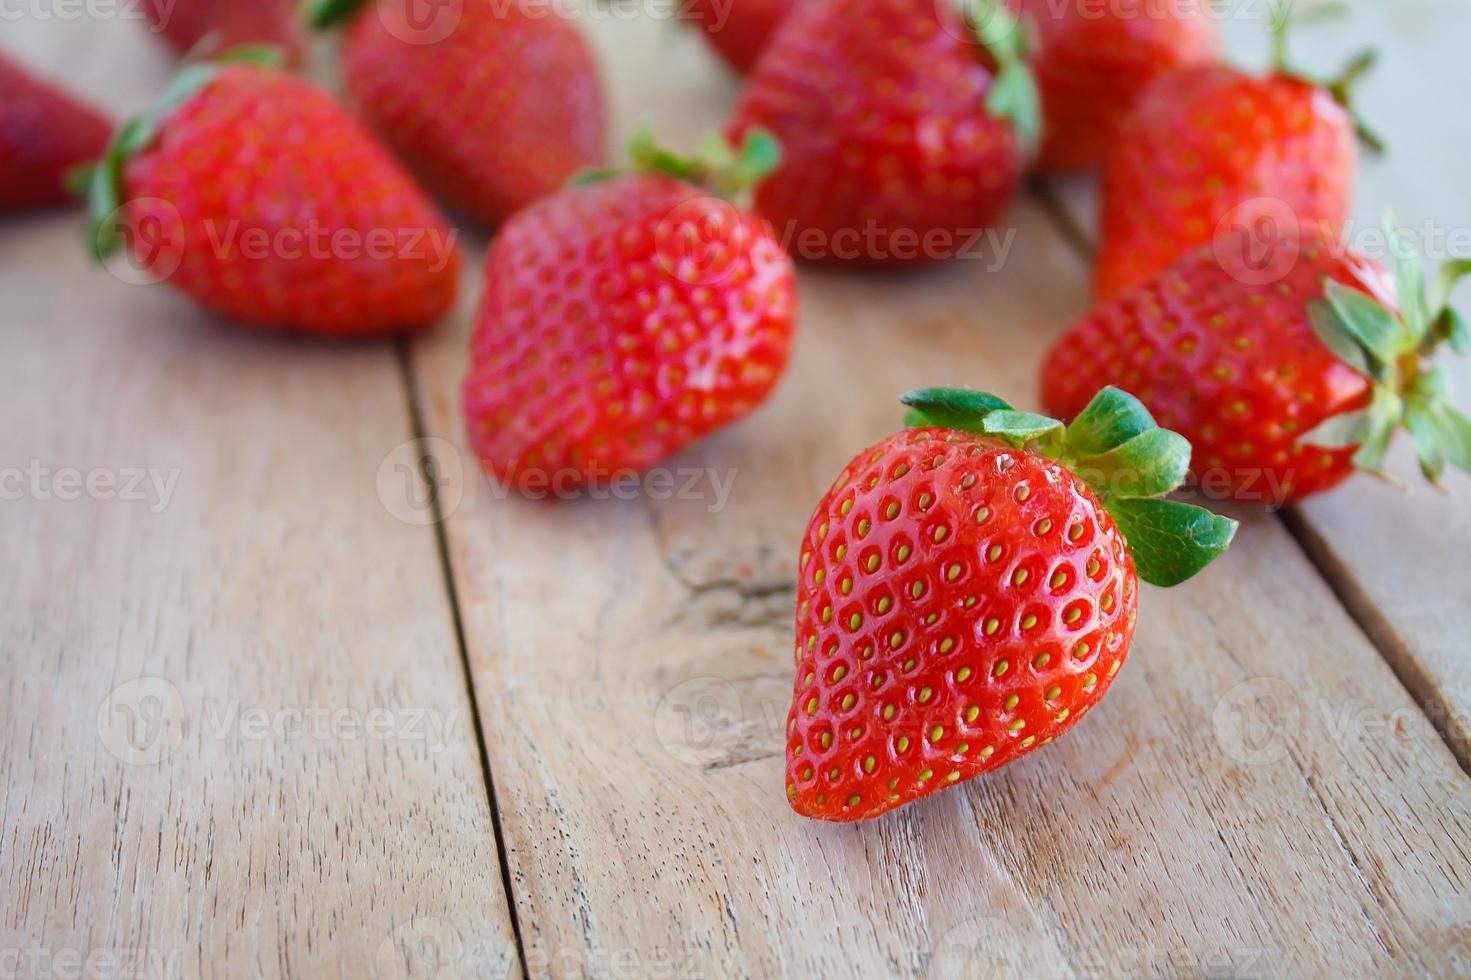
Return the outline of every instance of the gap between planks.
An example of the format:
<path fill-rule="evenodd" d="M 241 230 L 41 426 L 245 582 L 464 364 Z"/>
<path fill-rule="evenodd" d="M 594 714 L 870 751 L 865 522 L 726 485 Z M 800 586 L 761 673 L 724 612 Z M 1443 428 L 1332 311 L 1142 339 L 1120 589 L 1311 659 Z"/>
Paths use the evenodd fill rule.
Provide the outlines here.
<path fill-rule="evenodd" d="M 1340 561 L 1336 559 L 1326 541 L 1305 520 L 1295 505 L 1275 511 L 1274 516 L 1327 586 L 1341 608 L 1374 648 L 1445 745 L 1465 775 L 1471 779 L 1471 745 L 1457 735 L 1453 725 L 1455 708 L 1436 693 L 1436 686 L 1390 622 Z M 1063 237 L 1090 265 L 1095 251 L 1092 240 L 1067 209 L 1049 180 L 1034 177 L 1028 181 L 1027 191 Z"/>
<path fill-rule="evenodd" d="M 431 454 L 424 450 L 419 457 L 419 471 L 429 495 L 438 559 L 450 609 L 453 633 L 462 670 L 489 807 L 491 826 L 521 977 L 531 980 L 527 959 L 495 785 L 487 744 L 487 733 L 479 703 L 468 652 L 459 597 L 451 562 L 445 525 L 446 521 L 439 495 L 440 481 L 429 465 Z M 410 341 L 400 338 L 394 342 L 395 362 L 403 381 L 412 438 L 421 449 L 426 446 L 428 435 L 421 403 L 421 391 L 413 370 Z"/>

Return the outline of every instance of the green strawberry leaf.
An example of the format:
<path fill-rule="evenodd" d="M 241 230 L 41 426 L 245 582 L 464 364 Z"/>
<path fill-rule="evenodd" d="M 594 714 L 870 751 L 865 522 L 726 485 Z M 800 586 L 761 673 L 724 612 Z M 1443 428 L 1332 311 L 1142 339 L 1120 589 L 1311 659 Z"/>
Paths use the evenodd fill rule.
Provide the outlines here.
<path fill-rule="evenodd" d="M 994 411 L 1010 411 L 1012 406 L 996 396 L 987 393 L 965 389 L 947 388 L 930 388 L 912 391 L 901 397 L 900 401 L 910 409 L 905 421 L 908 427 L 945 427 L 985 435 L 984 418 Z"/>
<path fill-rule="evenodd" d="M 996 436 L 1020 446 L 1033 442 L 1047 442 L 1060 439 L 1064 429 L 1063 424 L 1058 420 L 1038 414 L 1011 410 L 997 410 L 983 418 L 982 427 L 987 434 Z"/>
<path fill-rule="evenodd" d="M 1388 478 L 1382 466 L 1393 436 L 1403 418 L 1404 412 L 1403 399 L 1388 386 L 1376 386 L 1371 403 L 1367 410 L 1368 425 L 1360 446 L 1353 458 L 1354 466 L 1376 475 Z"/>
<path fill-rule="evenodd" d="M 1436 419 L 1420 405 L 1410 404 L 1404 412 L 1404 423 L 1411 436 L 1423 474 L 1434 485 L 1439 487 L 1447 464 L 1447 458 Z"/>
<path fill-rule="evenodd" d="M 1010 120 L 1025 154 L 1030 157 L 1040 143 L 1043 123 L 1040 92 L 1028 63 L 1026 37 L 1021 24 L 1001 0 L 969 0 L 968 8 L 970 20 L 978 40 L 995 61 L 996 73 L 983 106 L 993 117 Z"/>
<path fill-rule="evenodd" d="M 1450 462 L 1464 471 L 1471 472 L 1471 419 L 1450 405 L 1443 403 L 1433 407 L 1432 415 L 1434 423 L 1439 434 L 1441 444 Z"/>
<path fill-rule="evenodd" d="M 1395 315 L 1373 298 L 1358 290 L 1329 279 L 1324 281 L 1325 298 L 1344 328 L 1359 344 L 1370 357 L 1371 363 L 1382 367 L 1391 364 L 1405 348 L 1405 333 L 1402 325 Z"/>
<path fill-rule="evenodd" d="M 1171 587 L 1187 581 L 1227 549 L 1238 528 L 1238 522 L 1185 503 L 1156 499 L 1112 499 L 1105 504 L 1128 543 L 1140 578 L 1157 587 Z"/>
<path fill-rule="evenodd" d="M 1416 345 L 1422 341 L 1430 329 L 1430 316 L 1427 308 L 1424 269 L 1419 255 L 1405 243 L 1401 236 L 1399 227 L 1392 213 L 1385 215 L 1384 226 L 1390 251 L 1394 261 L 1396 284 L 1401 316 Z"/>
<path fill-rule="evenodd" d="M 1108 452 L 1080 460 L 1078 466 L 1080 473 L 1087 472 L 1086 481 L 1097 490 L 1107 488 L 1100 494 L 1106 498 L 1140 499 L 1156 497 L 1170 492 L 1182 484 L 1188 475 L 1192 449 L 1189 441 L 1176 432 L 1155 427 L 1132 438 Z"/>
<path fill-rule="evenodd" d="M 1371 431 L 1371 417 L 1368 409 L 1344 413 L 1330 417 L 1300 437 L 1299 442 L 1325 449 L 1338 449 L 1361 445 Z"/>
<path fill-rule="evenodd" d="M 310 26 L 317 29 L 327 29 L 346 21 L 362 6 L 364 0 L 307 0 L 305 5 L 307 21 Z"/>
<path fill-rule="evenodd" d="M 1435 316 L 1448 308 L 1453 292 L 1461 280 L 1471 274 L 1471 259 L 1462 258 L 1447 261 L 1440 267 L 1431 293 L 1429 305 L 1431 314 Z"/>
<path fill-rule="evenodd" d="M 1307 311 L 1310 324 L 1317 337 L 1340 360 L 1359 373 L 1370 378 L 1374 377 L 1376 369 L 1369 354 L 1360 343 L 1356 336 L 1347 329 L 1332 306 L 1325 299 L 1315 299 L 1308 303 Z"/>
<path fill-rule="evenodd" d="M 1068 427 L 1066 437 L 1067 452 L 1074 458 L 1085 459 L 1107 453 L 1141 434 L 1157 427 L 1154 418 L 1137 398 L 1117 388 L 1110 386 L 1099 391 L 1090 402 Z"/>
<path fill-rule="evenodd" d="M 1447 307 L 1441 313 L 1434 326 L 1434 334 L 1436 338 L 1447 342 L 1455 354 L 1463 356 L 1471 353 L 1471 329 L 1459 311 L 1453 308 Z"/>

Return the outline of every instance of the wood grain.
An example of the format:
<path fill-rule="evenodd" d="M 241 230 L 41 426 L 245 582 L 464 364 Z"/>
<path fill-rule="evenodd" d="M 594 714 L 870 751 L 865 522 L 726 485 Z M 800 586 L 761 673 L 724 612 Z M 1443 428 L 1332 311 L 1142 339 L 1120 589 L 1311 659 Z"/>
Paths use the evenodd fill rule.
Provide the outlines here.
<path fill-rule="evenodd" d="M 0 609 L 0 975 L 165 977 L 514 975 L 519 972 L 475 731 L 434 530 L 412 509 L 426 488 L 413 485 L 417 456 L 400 448 L 412 437 L 405 379 L 391 345 L 333 346 L 261 337 L 212 321 L 169 290 L 129 285 L 88 264 L 75 212 L 0 223 L 0 380 L 6 419 L 0 430 Z M 144 105 L 171 70 L 134 23 L 85 19 L 6 22 L 4 44 L 36 67 L 71 72 L 93 97 L 119 111 Z"/>
<path fill-rule="evenodd" d="M 447 441 L 445 469 L 462 471 L 446 533 L 504 826 L 512 887 L 532 976 L 599 976 L 625 972 L 707 976 L 1409 975 L 1454 973 L 1471 967 L 1471 781 L 1276 519 L 1250 514 L 1232 554 L 1193 584 L 1145 596 L 1133 658 L 1104 703 L 1070 736 L 1014 766 L 868 824 L 838 827 L 799 820 L 782 800 L 782 726 L 790 689 L 792 563 L 809 508 L 848 457 L 898 426 L 897 394 L 920 383 L 963 383 L 1033 402 L 1035 366 L 1046 344 L 1084 309 L 1086 272 L 1074 248 L 1036 207 L 1023 201 L 1005 222 L 1017 233 L 1001 273 L 972 258 L 901 279 L 806 271 L 797 358 L 776 400 L 752 418 L 669 462 L 671 471 L 706 472 L 703 495 L 669 500 L 652 488 L 630 500 L 521 501 L 498 492 L 471 463 L 457 406 L 468 321 L 415 345 L 413 363 L 429 433 Z M 650 115 L 670 141 L 690 140 L 721 116 L 735 89 L 692 41 L 646 23 L 591 22 L 613 80 L 620 125 Z M 707 471 L 735 483 L 722 507 Z"/>
<path fill-rule="evenodd" d="M 1369 478 L 1359 478 L 1331 493 L 1286 511 L 1288 525 L 1467 769 L 1471 772 L 1471 643 L 1463 622 L 1471 601 L 1471 578 L 1466 569 L 1467 546 L 1471 544 L 1471 477 L 1454 471 L 1445 478 L 1446 494 L 1424 486 L 1408 438 L 1401 436 L 1388 468 L 1413 489 L 1408 493 Z M 1448 94 L 1467 90 L 1471 77 L 1464 50 L 1464 6 L 1449 0 L 1404 0 L 1398 3 L 1354 3 L 1349 19 L 1302 32 L 1293 40 L 1301 63 L 1327 69 L 1361 46 L 1373 46 L 1380 54 L 1379 66 L 1358 88 L 1358 103 L 1391 149 L 1383 156 L 1366 156 L 1361 163 L 1357 214 L 1346 233 L 1347 241 L 1363 252 L 1388 261 L 1380 221 L 1389 208 L 1434 268 L 1449 258 L 1471 256 L 1471 197 L 1466 194 L 1463 162 L 1471 151 L 1471 133 L 1465 108 Z M 1089 181 L 1068 181 L 1053 189 L 1068 215 L 1088 239 L 1096 236 L 1093 186 Z M 1240 18 L 1226 23 L 1229 47 L 1244 61 L 1258 61 L 1265 46 L 1259 23 Z M 1471 410 L 1471 362 L 1447 360 L 1464 410 Z"/>

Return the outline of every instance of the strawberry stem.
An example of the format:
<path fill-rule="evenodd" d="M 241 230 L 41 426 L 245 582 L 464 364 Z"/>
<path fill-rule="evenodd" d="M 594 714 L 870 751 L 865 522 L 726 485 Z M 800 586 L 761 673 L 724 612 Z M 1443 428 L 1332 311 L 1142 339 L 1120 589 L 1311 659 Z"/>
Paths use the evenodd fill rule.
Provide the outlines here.
<path fill-rule="evenodd" d="M 1325 279 L 1323 297 L 1309 304 L 1309 319 L 1317 336 L 1340 360 L 1372 382 L 1371 401 L 1366 408 L 1331 417 L 1301 437 L 1300 442 L 1326 449 L 1355 448 L 1354 465 L 1376 475 L 1385 476 L 1383 465 L 1395 432 L 1403 426 L 1410 432 L 1424 476 L 1437 487 L 1448 464 L 1471 472 L 1471 421 L 1452 405 L 1444 369 L 1429 363 L 1443 344 L 1459 355 L 1471 352 L 1471 335 L 1462 316 L 1450 306 L 1451 293 L 1461 278 L 1471 274 L 1471 258 L 1447 262 L 1429 291 L 1421 260 L 1404 242 L 1393 215 L 1386 215 L 1385 228 L 1394 258 L 1399 307 L 1397 311 L 1362 292 Z"/>
<path fill-rule="evenodd" d="M 1237 522 L 1191 505 L 1160 498 L 1178 488 L 1187 477 L 1192 447 L 1182 435 L 1160 428 L 1145 407 L 1131 395 L 1111 386 L 1100 391 L 1070 425 L 1043 415 L 1018 411 L 994 395 L 961 389 L 924 389 L 908 393 L 900 399 L 910 409 L 905 422 L 912 427 L 941 427 L 974 433 L 1059 461 L 1087 484 L 1114 519 L 1134 554 L 1138 575 L 1148 583 L 1167 588 L 1188 580 L 1226 550 L 1237 529 Z"/>
<path fill-rule="evenodd" d="M 1340 18 L 1349 14 L 1348 4 L 1337 2 L 1317 4 L 1299 10 L 1294 0 L 1283 0 L 1275 7 L 1269 30 L 1271 38 L 1273 66 L 1278 73 L 1324 89 L 1350 114 L 1359 140 L 1374 153 L 1383 153 L 1387 145 L 1354 105 L 1352 91 L 1357 82 L 1372 68 L 1377 59 L 1377 51 L 1369 50 L 1357 54 L 1335 78 L 1325 79 L 1301 69 L 1293 64 L 1288 47 L 1288 36 L 1293 28 Z"/>

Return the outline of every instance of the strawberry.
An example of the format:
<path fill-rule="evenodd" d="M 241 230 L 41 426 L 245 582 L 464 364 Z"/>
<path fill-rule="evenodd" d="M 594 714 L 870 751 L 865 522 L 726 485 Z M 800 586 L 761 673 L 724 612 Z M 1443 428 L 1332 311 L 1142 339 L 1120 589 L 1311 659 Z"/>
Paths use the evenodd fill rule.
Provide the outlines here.
<path fill-rule="evenodd" d="M 135 265 L 184 292 L 209 309 L 246 324 L 345 337 L 380 335 L 428 325 L 448 310 L 456 297 L 459 262 L 452 231 L 393 159 L 331 98 L 301 79 L 272 67 L 265 52 L 243 51 L 229 59 L 186 67 L 156 110 L 130 122 L 118 132 L 92 179 L 93 247 L 105 259 L 126 240 Z"/>
<path fill-rule="evenodd" d="M 1154 79 L 1177 69 L 1214 62 L 1219 46 L 1215 21 L 1199 0 L 1178 0 L 1162 5 L 1156 0 L 1117 0 L 1101 5 L 1094 0 L 1010 0 L 1011 6 L 1036 28 L 1037 50 L 1033 65 L 1043 102 L 1046 135 L 1039 154 L 1039 169 L 1054 171 L 1089 169 L 1100 165 L 1142 92 Z"/>
<path fill-rule="evenodd" d="M 1043 400 L 1049 411 L 1065 418 L 1080 410 L 1100 384 L 1113 379 L 1134 389 L 1163 423 L 1182 432 L 1196 447 L 1192 470 L 1203 487 L 1245 500 L 1280 504 L 1334 487 L 1358 467 L 1378 472 L 1396 427 L 1404 423 L 1413 435 L 1427 476 L 1436 481 L 1449 461 L 1471 469 L 1471 422 L 1448 404 L 1444 372 L 1428 362 L 1436 347 L 1446 341 L 1462 352 L 1471 350 L 1471 335 L 1446 301 L 1456 277 L 1471 269 L 1471 263 L 1452 263 L 1432 296 L 1426 297 L 1418 261 L 1397 243 L 1398 306 L 1390 277 L 1376 263 L 1317 236 L 1266 244 L 1244 232 L 1188 254 L 1165 273 L 1106 302 L 1066 334 L 1049 353 L 1042 372 Z"/>
<path fill-rule="evenodd" d="M 152 31 L 160 34 L 176 51 L 197 56 L 216 54 L 247 44 L 274 44 L 294 54 L 299 53 L 300 42 L 295 19 L 295 3 L 291 0 L 144 0 L 143 9 Z"/>
<path fill-rule="evenodd" d="M 689 12 L 697 21 L 713 48 L 734 69 L 741 72 L 750 71 L 775 31 L 793 7 L 795 0 L 690 0 Z"/>
<path fill-rule="evenodd" d="M 813 0 L 798 7 L 782 25 L 758 65 L 735 112 L 731 130 L 736 136 L 755 126 L 771 130 L 786 148 L 785 165 L 757 191 L 756 208 L 795 240 L 800 257 L 880 265 L 908 264 L 953 255 L 998 216 L 1017 190 L 1026 151 L 1036 137 L 1039 109 L 1016 23 L 988 0 L 976 0 L 973 19 L 949 16 L 948 4 L 927 0 Z"/>
<path fill-rule="evenodd" d="M 463 402 L 470 439 L 487 468 L 531 496 L 579 488 L 651 466 L 702 436 L 749 413 L 770 394 L 787 362 L 794 316 L 794 273 L 789 259 L 764 222 L 700 186 L 736 195 L 775 165 L 779 150 L 766 134 L 750 133 L 739 157 L 721 140 L 708 141 L 699 159 L 684 159 L 658 150 L 644 137 L 634 144 L 635 173 L 591 175 L 592 181 L 544 199 L 511 219 L 497 238 L 486 261 L 486 290 L 478 314 Z"/>
<path fill-rule="evenodd" d="M 483 0 L 440 8 L 425 22 L 417 0 L 316 0 L 312 22 L 321 28 L 344 22 L 342 61 L 347 91 L 371 125 L 445 199 L 477 221 L 490 227 L 604 160 L 604 97 L 598 72 L 589 48 L 574 24 L 552 8 L 529 10 L 518 4 L 500 5 Z"/>
<path fill-rule="evenodd" d="M 66 176 L 73 167 L 98 158 L 105 148 L 112 127 L 100 113 L 49 83 L 38 78 L 12 62 L 0 56 L 0 90 L 6 94 L 0 104 L 0 209 L 21 209 L 61 204 L 73 199 L 66 187 Z"/>
<path fill-rule="evenodd" d="M 1275 23 L 1276 70 L 1260 77 L 1219 65 L 1197 66 L 1159 78 L 1146 89 L 1105 162 L 1102 194 L 1101 241 L 1095 269 L 1095 293 L 1101 300 L 1150 278 L 1191 248 L 1209 241 L 1224 220 L 1244 227 L 1259 220 L 1294 221 L 1332 239 L 1340 234 L 1352 206 L 1356 128 L 1370 145 L 1378 145 L 1349 109 L 1348 88 L 1372 64 L 1372 55 L 1361 55 L 1338 80 L 1322 85 L 1289 66 L 1285 52 L 1286 20 Z"/>
<path fill-rule="evenodd" d="M 1068 731 L 1104 696 L 1127 655 L 1135 626 L 1139 578 L 1162 587 L 1184 582 L 1226 549 L 1237 523 L 1183 503 L 1157 499 L 1183 479 L 1191 449 L 1180 435 L 1158 428 L 1135 398 L 1107 387 L 1073 425 L 1015 410 L 993 395 L 936 388 L 907 394 L 910 428 L 857 455 L 815 509 L 801 545 L 796 620 L 796 679 L 787 732 L 787 796 L 801 815 L 840 822 L 871 818 L 1014 761 Z"/>

